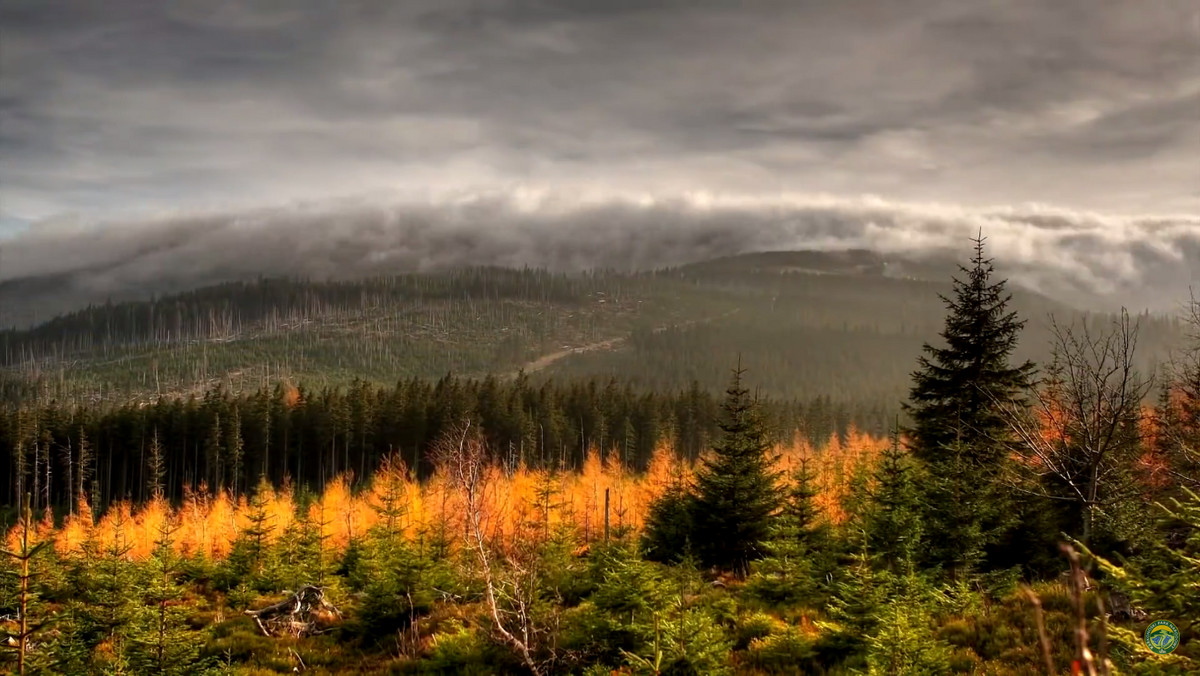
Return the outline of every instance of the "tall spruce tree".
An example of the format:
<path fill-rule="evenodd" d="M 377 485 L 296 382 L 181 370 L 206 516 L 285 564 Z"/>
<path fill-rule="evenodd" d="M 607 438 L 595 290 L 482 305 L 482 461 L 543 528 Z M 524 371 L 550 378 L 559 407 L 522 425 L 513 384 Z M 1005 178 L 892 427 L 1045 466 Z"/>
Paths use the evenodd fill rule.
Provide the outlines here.
<path fill-rule="evenodd" d="M 769 455 L 771 447 L 754 400 L 742 383 L 744 371 L 739 364 L 727 389 L 723 409 L 724 418 L 719 426 L 724 435 L 697 474 L 693 516 L 694 531 L 692 539 L 703 564 L 745 575 L 751 561 L 762 557 L 771 534 L 772 518 L 780 506 L 781 498 L 777 483 L 780 476 L 773 468 L 775 458 Z"/>
<path fill-rule="evenodd" d="M 1013 367 L 1009 362 L 1024 324 L 1010 308 L 1011 295 L 1006 291 L 1006 280 L 993 280 L 994 270 L 991 259 L 985 257 L 985 239 L 981 234 L 974 239 L 974 254 L 971 268 L 959 266 L 966 279 L 955 278 L 953 298 L 941 297 L 948 311 L 944 329 L 940 334 L 945 343 L 944 348 L 925 343 L 905 408 L 914 423 L 907 432 L 912 453 L 919 460 L 934 464 L 943 459 L 954 444 L 969 446 L 980 464 L 993 465 L 1003 458 L 1003 445 L 997 442 L 1010 436 L 1000 403 L 1010 401 L 1027 389 L 1034 367 L 1030 361 Z"/>
<path fill-rule="evenodd" d="M 945 344 L 941 347 L 925 344 L 905 408 L 913 423 L 907 431 L 909 451 L 937 480 L 925 483 L 924 517 L 929 532 L 956 535 L 928 552 L 929 563 L 947 568 L 956 578 L 976 565 L 987 547 L 999 540 L 1010 525 L 1005 504 L 1007 494 L 999 479 L 1007 454 L 1011 434 L 1004 407 L 1026 392 L 1035 366 L 1030 361 L 1014 366 L 1010 362 L 1024 324 L 1010 308 L 1011 296 L 1006 290 L 1006 280 L 995 280 L 992 260 L 985 257 L 985 239 L 981 234 L 975 238 L 972 268 L 960 267 L 966 279 L 955 278 L 953 298 L 941 297 L 949 311 L 941 336 Z"/>

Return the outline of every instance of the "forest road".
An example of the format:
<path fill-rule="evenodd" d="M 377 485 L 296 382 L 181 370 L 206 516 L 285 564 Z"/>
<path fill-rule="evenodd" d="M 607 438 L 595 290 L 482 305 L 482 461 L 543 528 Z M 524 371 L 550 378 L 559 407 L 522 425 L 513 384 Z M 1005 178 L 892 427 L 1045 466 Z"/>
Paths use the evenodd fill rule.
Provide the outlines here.
<path fill-rule="evenodd" d="M 520 373 L 530 374 L 542 370 L 563 359 L 574 354 L 580 354 L 600 350 L 612 349 L 628 341 L 629 336 L 620 336 L 561 350 L 546 354 L 525 364 L 519 369 L 508 373 L 509 377 L 515 377 Z M 707 323 L 728 317 L 739 312 L 736 308 L 717 316 L 693 320 L 685 322 L 658 327 L 653 329 L 653 333 L 659 333 L 673 327 L 681 328 L 703 323 Z"/>
<path fill-rule="evenodd" d="M 613 348 L 626 341 L 629 337 L 623 336 L 599 341 L 576 347 L 561 350 L 544 355 L 522 366 L 520 370 L 511 373 L 510 376 L 515 376 L 522 371 L 527 374 L 539 371 L 570 355 Z"/>

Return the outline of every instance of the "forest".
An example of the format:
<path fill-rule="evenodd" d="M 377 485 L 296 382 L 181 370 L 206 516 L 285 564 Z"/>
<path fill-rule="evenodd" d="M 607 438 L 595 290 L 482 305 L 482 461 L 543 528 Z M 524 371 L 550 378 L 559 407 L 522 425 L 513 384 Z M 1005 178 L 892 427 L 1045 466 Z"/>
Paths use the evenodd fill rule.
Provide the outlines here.
<path fill-rule="evenodd" d="M 1200 306 L 1194 298 L 1177 318 L 1079 313 L 1012 290 L 992 265 L 982 238 L 950 282 L 887 277 L 871 271 L 796 272 L 801 257 L 750 257 L 638 275 L 556 276 L 537 271 L 468 270 L 446 275 L 322 283 L 270 280 L 89 309 L 0 336 L 7 371 L 0 434 L 6 541 L 0 566 L 0 666 L 17 674 L 1077 674 L 1184 674 L 1200 672 Z M 1173 623 L 1178 638 L 1151 644 L 1142 634 L 1160 619 Z M 523 365 L 566 345 L 567 356 L 532 374 Z M 573 351 L 599 339 L 621 341 L 620 349 Z"/>

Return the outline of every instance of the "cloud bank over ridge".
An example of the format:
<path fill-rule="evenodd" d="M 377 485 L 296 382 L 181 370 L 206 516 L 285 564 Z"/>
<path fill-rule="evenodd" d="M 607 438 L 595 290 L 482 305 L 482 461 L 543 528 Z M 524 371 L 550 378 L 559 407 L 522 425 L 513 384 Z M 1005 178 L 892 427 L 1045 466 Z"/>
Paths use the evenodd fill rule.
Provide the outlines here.
<path fill-rule="evenodd" d="M 435 270 L 467 265 L 531 266 L 566 271 L 606 268 L 645 270 L 752 251 L 867 249 L 910 258 L 968 257 L 971 236 L 982 228 L 999 267 L 1017 283 L 1080 306 L 1174 309 L 1186 298 L 1189 285 L 1200 285 L 1200 218 L 1189 216 L 1115 217 L 1035 205 L 976 209 L 940 204 L 901 203 L 870 197 L 850 199 L 835 196 L 682 194 L 667 196 L 568 192 L 527 188 L 507 191 L 459 192 L 417 199 L 365 199 L 301 204 L 236 212 L 167 216 L 137 222 L 86 227 L 66 225 L 33 229 L 0 246 L 0 282 L 4 297 L 46 291 L 67 306 L 188 289 L 211 283 L 268 276 L 347 278 L 371 274 Z"/>

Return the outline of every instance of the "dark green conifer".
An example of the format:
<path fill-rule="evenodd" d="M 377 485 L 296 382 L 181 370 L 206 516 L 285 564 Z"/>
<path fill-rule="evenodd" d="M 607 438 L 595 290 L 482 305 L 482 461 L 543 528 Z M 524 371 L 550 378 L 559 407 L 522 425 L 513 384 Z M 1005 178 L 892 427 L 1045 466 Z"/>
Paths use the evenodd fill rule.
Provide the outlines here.
<path fill-rule="evenodd" d="M 744 575 L 748 570 L 750 562 L 765 555 L 764 543 L 770 538 L 771 519 L 780 506 L 778 474 L 773 468 L 774 457 L 769 455 L 771 448 L 754 400 L 742 383 L 743 369 L 738 366 L 727 390 L 723 408 L 724 418 L 720 426 L 723 436 L 698 472 L 693 510 L 694 531 L 692 540 L 702 563 Z"/>
<path fill-rule="evenodd" d="M 651 505 L 646 518 L 641 545 L 646 558 L 653 561 L 666 562 L 679 562 L 692 548 L 691 540 L 693 529 L 692 515 L 693 497 L 682 478 L 680 463 L 676 463 L 676 474 L 673 481 L 666 489 Z"/>
<path fill-rule="evenodd" d="M 994 464 L 1004 451 L 998 442 L 1011 436 L 1000 405 L 1020 395 L 1028 386 L 1034 367 L 1030 361 L 1013 367 L 1009 362 L 1024 324 L 1009 307 L 1012 295 L 1007 292 L 1005 280 L 993 280 L 994 270 L 991 259 L 984 258 L 985 237 L 975 238 L 975 251 L 971 268 L 959 267 L 967 279 L 954 278 L 954 298 L 941 297 L 949 313 L 941 336 L 946 344 L 942 347 L 925 344 L 905 408 L 914 422 L 907 435 L 915 458 L 928 462 L 937 462 L 950 444 L 961 443 L 972 449 L 982 464 Z"/>
<path fill-rule="evenodd" d="M 892 444 L 883 453 L 873 475 L 873 485 L 868 502 L 864 505 L 865 513 L 862 526 L 866 537 L 867 546 L 875 562 L 883 568 L 898 573 L 913 571 L 922 544 L 923 534 L 921 491 L 917 477 L 917 470 L 908 454 L 899 444 L 898 438 L 894 436 Z"/>
<path fill-rule="evenodd" d="M 1011 309 L 1005 280 L 994 280 L 992 260 L 985 257 L 985 239 L 980 235 L 974 239 L 975 249 L 971 268 L 960 267 L 966 279 L 955 278 L 953 298 L 941 297 L 949 311 L 941 335 L 945 346 L 925 345 L 905 409 L 913 421 L 908 433 L 908 446 L 914 458 L 926 464 L 930 475 L 938 480 L 928 485 L 925 516 L 930 533 L 958 533 L 967 537 L 967 557 L 955 549 L 942 548 L 931 553 L 934 562 L 959 573 L 977 560 L 979 550 L 997 541 L 1008 526 L 1004 504 L 1007 492 L 1001 488 L 1000 473 L 1006 460 L 1011 435 L 1004 407 L 1020 398 L 1027 389 L 1035 366 L 1029 362 L 1014 366 L 1010 362 L 1024 324 Z M 963 511 L 964 496 L 972 496 L 974 509 Z"/>
<path fill-rule="evenodd" d="M 815 502 L 818 490 L 815 484 L 815 475 L 808 467 L 807 462 L 803 461 L 792 475 L 792 482 L 785 494 L 783 506 L 772 528 L 771 538 L 766 544 L 767 557 L 755 565 L 749 588 L 757 596 L 773 603 L 817 602 L 826 574 L 831 571 L 835 563 L 835 557 L 831 545 L 829 524 L 822 520 Z"/>
<path fill-rule="evenodd" d="M 241 585 L 262 591 L 271 591 L 276 580 L 272 579 L 282 572 L 274 564 L 271 548 L 271 539 L 276 527 L 267 509 L 267 498 L 274 490 L 264 477 L 260 481 L 250 502 L 247 514 L 248 525 L 241 531 L 233 543 L 228 559 L 222 563 L 223 575 L 221 579 L 222 587 L 231 588 Z"/>

